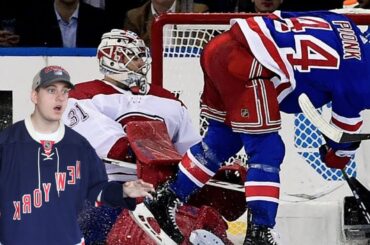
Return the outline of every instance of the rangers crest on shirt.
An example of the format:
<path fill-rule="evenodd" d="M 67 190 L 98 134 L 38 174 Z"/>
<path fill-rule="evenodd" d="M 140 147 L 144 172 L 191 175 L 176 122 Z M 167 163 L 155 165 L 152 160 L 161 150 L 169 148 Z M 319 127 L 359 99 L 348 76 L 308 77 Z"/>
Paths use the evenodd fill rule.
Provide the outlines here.
<path fill-rule="evenodd" d="M 51 154 L 54 143 L 54 141 L 44 140 L 40 140 L 41 145 L 42 143 L 44 153 L 48 156 L 50 156 L 50 154 Z"/>

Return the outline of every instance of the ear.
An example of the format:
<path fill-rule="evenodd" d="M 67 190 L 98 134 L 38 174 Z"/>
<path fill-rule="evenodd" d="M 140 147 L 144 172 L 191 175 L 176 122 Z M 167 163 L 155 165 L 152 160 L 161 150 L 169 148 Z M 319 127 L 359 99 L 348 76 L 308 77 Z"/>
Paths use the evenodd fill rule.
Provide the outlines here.
<path fill-rule="evenodd" d="M 31 101 L 35 104 L 37 104 L 38 96 L 38 92 L 36 90 L 32 90 L 31 95 Z"/>

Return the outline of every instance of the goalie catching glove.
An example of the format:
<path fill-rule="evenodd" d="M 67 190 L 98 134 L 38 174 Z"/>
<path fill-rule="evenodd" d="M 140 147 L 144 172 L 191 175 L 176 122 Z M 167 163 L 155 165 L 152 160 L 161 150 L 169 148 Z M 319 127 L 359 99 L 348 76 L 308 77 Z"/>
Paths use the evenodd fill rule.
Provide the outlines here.
<path fill-rule="evenodd" d="M 339 169 L 343 169 L 350 161 L 352 157 L 354 157 L 356 149 L 360 146 L 360 142 L 344 144 L 338 144 L 330 141 L 329 139 L 325 138 L 327 144 L 322 145 L 319 149 L 321 160 L 325 163 L 327 167 L 332 168 Z M 329 146 L 332 145 L 333 143 L 333 146 Z"/>

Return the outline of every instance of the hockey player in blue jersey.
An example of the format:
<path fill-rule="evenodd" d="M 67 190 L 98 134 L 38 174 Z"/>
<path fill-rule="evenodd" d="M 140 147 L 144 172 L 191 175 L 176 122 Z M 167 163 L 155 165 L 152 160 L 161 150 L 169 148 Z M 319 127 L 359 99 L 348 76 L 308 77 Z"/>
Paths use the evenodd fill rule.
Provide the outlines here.
<path fill-rule="evenodd" d="M 97 155 L 95 151 L 85 138 L 67 127 L 60 121 L 67 104 L 68 95 L 72 85 L 69 74 L 61 66 L 47 66 L 39 71 L 33 80 L 31 98 L 35 106 L 34 112 L 27 118 L 3 130 L 0 135 L 0 244 L 30 244 L 49 245 L 84 244 L 84 239 L 77 222 L 78 213 L 86 199 L 93 202 L 98 201 L 106 205 L 117 206 L 134 209 L 136 204 L 134 198 L 146 196 L 151 197 L 149 192 L 154 190 L 152 185 L 141 180 L 133 181 L 122 184 L 107 181 L 107 176 L 104 165 Z"/>
<path fill-rule="evenodd" d="M 152 200 L 145 201 L 145 205 L 149 209 L 165 232 L 175 241 L 179 243 L 184 239 L 176 224 L 175 211 L 180 201 L 186 202 L 190 195 L 200 189 L 216 172 L 224 161 L 235 154 L 243 147 L 249 156 L 245 187 L 246 204 L 251 215 L 244 244 L 277 244 L 270 231 L 274 227 L 279 201 L 280 181 L 279 172 L 285 153 L 284 144 L 278 132 L 281 126 L 280 111 L 288 113 L 299 113 L 298 96 L 302 93 L 306 93 L 317 108 L 332 102 L 332 113 L 331 124 L 347 132 L 358 132 L 361 128 L 362 120 L 359 112 L 370 108 L 370 44 L 353 22 L 344 16 L 329 12 L 286 13 L 277 11 L 268 16 L 243 19 L 231 19 L 231 29 L 211 40 L 205 47 L 201 56 L 201 64 L 204 74 L 204 90 L 202 96 L 201 114 L 209 120 L 208 132 L 201 142 L 191 147 L 187 152 L 179 164 L 179 171 L 175 178 L 157 189 L 157 196 Z M 338 144 L 328 139 L 320 150 L 322 159 L 329 167 L 341 169 L 349 162 L 359 144 Z"/>

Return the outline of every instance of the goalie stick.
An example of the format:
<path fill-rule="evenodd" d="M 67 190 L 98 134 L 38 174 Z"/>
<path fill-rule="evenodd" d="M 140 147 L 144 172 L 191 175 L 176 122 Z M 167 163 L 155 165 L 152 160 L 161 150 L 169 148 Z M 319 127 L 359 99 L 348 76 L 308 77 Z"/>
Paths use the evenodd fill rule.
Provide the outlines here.
<path fill-rule="evenodd" d="M 103 162 L 106 163 L 118 166 L 131 170 L 132 172 L 136 172 L 137 167 L 136 164 L 128 162 L 118 160 L 109 158 L 102 158 Z"/>
<path fill-rule="evenodd" d="M 369 223 L 370 225 L 370 191 L 366 188 L 354 177 L 349 177 L 345 171 L 346 170 L 342 169 L 342 173 L 350 188 L 354 196 L 358 206 L 365 219 L 368 225 Z"/>
<path fill-rule="evenodd" d="M 332 140 L 338 143 L 342 143 L 357 142 L 370 139 L 370 134 L 356 133 L 348 133 L 335 127 L 327 122 L 317 111 L 308 97 L 304 92 L 299 97 L 298 101 L 301 109 L 304 114 L 315 127 L 317 127 L 320 132 Z"/>
<path fill-rule="evenodd" d="M 106 165 L 106 171 L 108 175 L 108 179 L 111 181 L 118 181 L 125 182 L 130 181 L 137 180 L 137 165 L 134 163 L 127 162 L 114 159 L 106 158 L 102 158 L 103 161 Z"/>

